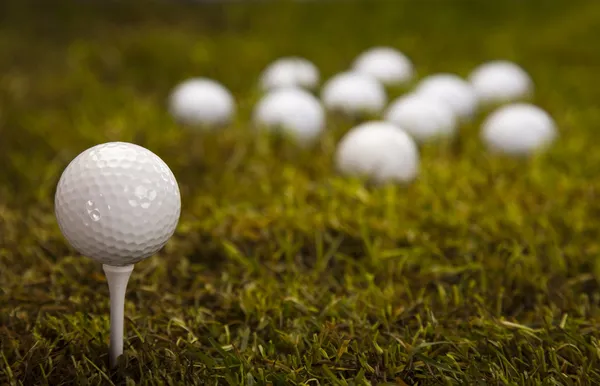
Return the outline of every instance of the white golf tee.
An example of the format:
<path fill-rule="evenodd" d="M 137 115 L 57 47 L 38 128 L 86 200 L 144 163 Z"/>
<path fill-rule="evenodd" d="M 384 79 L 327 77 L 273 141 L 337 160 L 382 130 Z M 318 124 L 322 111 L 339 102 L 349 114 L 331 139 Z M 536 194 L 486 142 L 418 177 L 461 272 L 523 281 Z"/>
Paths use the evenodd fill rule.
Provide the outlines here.
<path fill-rule="evenodd" d="M 103 269 L 105 273 L 109 287 L 110 301 L 110 336 L 109 355 L 110 367 L 115 367 L 117 363 L 117 358 L 123 353 L 124 331 L 124 308 L 126 288 L 134 265 L 118 266 L 103 265 Z"/>

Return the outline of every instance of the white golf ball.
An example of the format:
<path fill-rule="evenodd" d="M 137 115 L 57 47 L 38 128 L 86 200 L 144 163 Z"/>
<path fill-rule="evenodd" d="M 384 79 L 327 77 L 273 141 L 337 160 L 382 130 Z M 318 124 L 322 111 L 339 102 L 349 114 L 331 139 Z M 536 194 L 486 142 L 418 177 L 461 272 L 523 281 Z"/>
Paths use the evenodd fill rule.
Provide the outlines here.
<path fill-rule="evenodd" d="M 384 119 L 389 122 L 393 123 L 404 130 L 418 142 L 424 142 L 438 138 L 445 137 L 450 137 L 455 134 L 457 126 L 457 121 L 453 111 L 445 104 L 436 99 L 423 97 L 416 95 L 409 95 L 399 98 L 392 102 L 384 114 Z"/>
<path fill-rule="evenodd" d="M 308 144 L 317 139 L 324 129 L 325 113 L 320 101 L 307 91 L 299 88 L 281 88 L 270 92 L 261 99 L 255 108 L 254 113 L 254 121 L 257 126 L 276 131 L 281 131 L 296 139 L 299 143 Z"/>
<path fill-rule="evenodd" d="M 419 153 L 416 143 L 407 133 L 392 123 L 380 121 L 369 121 L 361 124 L 353 128 L 343 137 L 338 145 L 335 158 L 335 162 L 338 169 L 344 175 L 367 178 L 375 183 L 398 182 L 402 183 L 409 182 L 415 179 L 419 170 Z"/>
<path fill-rule="evenodd" d="M 371 76 L 355 72 L 344 72 L 334 76 L 325 83 L 322 90 L 321 97 L 324 104 L 327 109 L 333 111 L 337 111 L 350 116 L 356 116 L 380 113 L 387 101 L 387 95 L 383 85 Z"/>
<path fill-rule="evenodd" d="M 312 90 L 317 88 L 320 80 L 320 74 L 318 69 L 313 63 L 306 59 L 298 57 L 285 57 L 277 60 L 270 64 L 263 72 L 260 79 L 260 84 L 263 91 L 266 91 L 282 87 L 298 87 Z"/>
<path fill-rule="evenodd" d="M 229 91 L 221 84 L 213 80 L 205 78 L 192 78 L 178 85 L 173 91 L 170 96 L 169 107 L 170 112 L 176 121 L 184 125 L 210 129 L 230 123 L 235 113 L 235 102 L 233 97 Z"/>
<path fill-rule="evenodd" d="M 490 105 L 514 102 L 529 98 L 533 93 L 533 84 L 532 80 L 525 70 L 516 64 L 508 61 L 499 60 L 486 63 L 478 67 L 470 74 L 468 79 L 472 86 L 479 100 L 480 104 L 485 105 Z"/>
<path fill-rule="evenodd" d="M 549 114 L 539 107 L 526 103 L 514 103 L 499 108 L 490 114 L 482 124 L 481 137 L 484 142 L 491 151 L 505 153 L 512 155 L 527 155 L 546 147 L 555 139 L 558 133 L 555 123 Z"/>
<path fill-rule="evenodd" d="M 92 147 L 79 154 L 65 169 L 58 183 L 55 198 L 55 213 L 60 230 L 69 243 L 82 254 L 107 265 L 118 266 L 130 265 L 151 256 L 163 247 L 174 232 L 179 219 L 181 205 L 179 188 L 175 178 L 168 166 L 156 155 L 145 148 L 134 144 L 121 142 L 110 142 Z"/>
<path fill-rule="evenodd" d="M 472 119 L 475 114 L 478 107 L 477 98 L 474 90 L 468 82 L 454 74 L 441 73 L 429 76 L 423 79 L 416 88 L 416 93 L 424 96 L 438 99 L 447 104 L 461 121 L 468 121 Z"/>
<path fill-rule="evenodd" d="M 414 71 L 412 63 L 407 56 L 395 49 L 388 47 L 376 47 L 364 52 L 356 58 L 352 66 L 355 71 L 373 76 L 383 84 L 389 86 L 403 85 L 412 80 Z"/>

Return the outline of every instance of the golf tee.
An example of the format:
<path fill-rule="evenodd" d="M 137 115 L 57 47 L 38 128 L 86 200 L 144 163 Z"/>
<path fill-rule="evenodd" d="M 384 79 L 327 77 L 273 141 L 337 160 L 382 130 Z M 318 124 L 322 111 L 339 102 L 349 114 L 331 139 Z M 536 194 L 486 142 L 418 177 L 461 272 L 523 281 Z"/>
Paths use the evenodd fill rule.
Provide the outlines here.
<path fill-rule="evenodd" d="M 109 287 L 110 301 L 110 334 L 109 357 L 109 362 L 111 368 L 116 366 L 118 357 L 123 354 L 124 330 L 124 308 L 126 288 L 134 265 L 120 266 L 103 265 L 103 269 L 105 273 Z"/>

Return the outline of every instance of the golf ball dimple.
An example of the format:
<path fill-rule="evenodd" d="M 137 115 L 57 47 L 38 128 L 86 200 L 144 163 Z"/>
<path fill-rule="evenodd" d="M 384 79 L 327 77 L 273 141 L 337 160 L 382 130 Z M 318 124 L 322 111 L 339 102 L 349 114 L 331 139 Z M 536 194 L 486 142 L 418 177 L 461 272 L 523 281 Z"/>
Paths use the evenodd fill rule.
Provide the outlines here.
<path fill-rule="evenodd" d="M 134 144 L 122 142 L 110 142 L 92 147 L 79 154 L 65 169 L 59 180 L 55 196 L 55 213 L 60 230 L 69 243 L 82 254 L 107 265 L 118 266 L 133 264 L 154 254 L 163 247 L 174 232 L 179 219 L 181 205 L 179 188 L 175 178 L 168 166 L 156 155 L 147 149 Z"/>
<path fill-rule="evenodd" d="M 350 130 L 341 140 L 338 145 L 335 157 L 335 163 L 339 172 L 345 175 L 365 178 L 377 184 L 392 182 L 406 183 L 415 179 L 419 170 L 419 153 L 416 143 L 407 133 L 392 123 L 381 121 L 370 121 L 361 124 Z"/>
<path fill-rule="evenodd" d="M 408 95 L 397 99 L 390 104 L 384 115 L 385 120 L 395 124 L 404 130 L 418 142 L 424 142 L 438 138 L 445 137 L 450 137 L 455 134 L 457 125 L 456 118 L 452 110 L 445 104 L 432 98 L 419 97 L 418 95 Z"/>
<path fill-rule="evenodd" d="M 235 102 L 233 97 L 229 91 L 221 84 L 213 80 L 205 78 L 192 78 L 178 85 L 172 92 L 169 99 L 169 111 L 176 121 L 187 126 L 209 129 L 225 125 L 230 123 L 235 113 Z"/>
<path fill-rule="evenodd" d="M 477 98 L 475 92 L 469 83 L 458 76 L 453 74 L 442 73 L 428 76 L 421 81 L 416 89 L 416 93 L 423 96 L 437 99 L 447 104 L 461 121 L 470 121 L 474 116 L 478 107 Z"/>
<path fill-rule="evenodd" d="M 322 90 L 321 97 L 324 104 L 327 109 L 333 111 L 337 111 L 350 116 L 358 116 L 368 114 L 376 114 L 381 112 L 387 102 L 387 95 L 383 85 L 373 77 L 356 72 L 344 72 L 334 76 L 325 83 Z"/>
<path fill-rule="evenodd" d="M 263 72 L 260 79 L 260 86 L 263 91 L 267 91 L 284 87 L 298 87 L 312 90 L 317 88 L 320 80 L 320 74 L 318 69 L 313 63 L 306 59 L 299 57 L 285 57 L 277 60 L 270 64 Z"/>
<path fill-rule="evenodd" d="M 259 102 L 255 108 L 254 113 L 254 121 L 257 126 L 276 131 L 282 131 L 295 139 L 302 144 L 308 144 L 317 139 L 324 129 L 325 113 L 320 101 L 307 91 L 297 88 L 280 88 L 265 95 Z"/>
<path fill-rule="evenodd" d="M 525 70 L 516 64 L 509 61 L 499 60 L 485 63 L 478 67 L 470 74 L 468 79 L 472 86 L 479 100 L 480 104 L 485 105 L 490 105 L 514 102 L 526 99 L 532 96 L 533 92 L 533 84 L 532 80 Z"/>
<path fill-rule="evenodd" d="M 391 86 L 404 85 L 413 79 L 413 65 L 409 58 L 399 51 L 390 47 L 376 47 L 362 53 L 355 60 L 352 67 L 355 71 L 372 76 L 386 86 Z"/>
<path fill-rule="evenodd" d="M 558 133 L 555 122 L 547 112 L 536 106 L 526 103 L 514 103 L 499 108 L 490 114 L 482 124 L 481 135 L 482 140 L 491 151 L 504 153 L 517 156 L 522 155 L 528 155 L 544 148 L 554 141 Z"/>

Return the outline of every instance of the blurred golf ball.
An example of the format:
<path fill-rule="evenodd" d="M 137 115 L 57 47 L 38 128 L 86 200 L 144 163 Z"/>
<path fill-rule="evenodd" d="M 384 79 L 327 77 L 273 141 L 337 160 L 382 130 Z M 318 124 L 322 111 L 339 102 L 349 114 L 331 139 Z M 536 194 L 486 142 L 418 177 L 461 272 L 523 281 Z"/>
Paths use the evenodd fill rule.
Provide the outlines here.
<path fill-rule="evenodd" d="M 399 98 L 392 102 L 384 113 L 384 119 L 389 122 L 393 123 L 404 130 L 418 142 L 426 142 L 437 138 L 453 136 L 456 132 L 457 124 L 456 117 L 450 107 L 436 99 L 423 97 L 415 94 L 411 94 Z"/>
<path fill-rule="evenodd" d="M 461 121 L 470 121 L 474 116 L 478 107 L 476 93 L 468 82 L 454 74 L 441 73 L 428 76 L 421 81 L 418 85 L 415 92 L 423 96 L 437 99 L 447 104 Z"/>
<path fill-rule="evenodd" d="M 299 88 L 280 88 L 266 94 L 259 102 L 256 106 L 254 112 L 254 122 L 259 127 L 263 127 L 272 131 L 280 131 L 290 136 L 302 144 L 308 144 L 317 139 L 324 129 L 325 119 L 325 113 L 320 101 L 307 91 Z"/>
<path fill-rule="evenodd" d="M 270 64 L 263 72 L 260 78 L 260 85 L 262 90 L 265 91 L 283 87 L 298 87 L 312 90 L 317 88 L 320 80 L 319 70 L 313 63 L 306 59 L 298 57 L 285 57 L 277 60 Z"/>
<path fill-rule="evenodd" d="M 533 93 L 533 83 L 526 71 L 516 64 L 508 61 L 498 60 L 485 63 L 478 67 L 470 74 L 468 79 L 474 90 L 478 98 L 481 105 L 490 105 L 514 102 L 529 98 Z"/>
<path fill-rule="evenodd" d="M 404 54 L 397 50 L 389 47 L 376 47 L 364 52 L 356 58 L 352 66 L 353 70 L 362 73 L 372 76 L 386 86 L 391 86 L 404 85 L 413 79 L 413 66 L 410 60 Z"/>
<path fill-rule="evenodd" d="M 409 182 L 415 179 L 419 170 L 419 154 L 417 146 L 413 139 L 404 131 L 392 123 L 381 121 L 370 121 L 361 124 L 350 130 L 341 140 L 338 145 L 335 157 L 335 161 L 338 171 L 345 175 L 366 178 L 375 183 L 380 184 L 390 182 L 398 182 L 402 183 Z"/>
<path fill-rule="evenodd" d="M 184 125 L 208 129 L 226 125 L 230 123 L 235 113 L 235 102 L 233 97 L 229 91 L 221 84 L 213 80 L 205 78 L 192 78 L 178 85 L 173 91 L 170 96 L 169 103 L 169 108 L 170 112 L 176 121 Z"/>
<path fill-rule="evenodd" d="M 515 103 L 498 108 L 488 116 L 482 124 L 481 137 L 483 141 L 491 151 L 517 156 L 530 154 L 544 148 L 554 141 L 558 133 L 555 123 L 549 114 L 539 107 L 526 103 Z"/>
<path fill-rule="evenodd" d="M 70 244 L 82 254 L 107 265 L 120 266 L 133 264 L 152 255 L 162 248 L 175 231 L 179 218 L 181 205 L 179 188 L 175 178 L 168 166 L 156 155 L 149 150 L 135 144 L 120 142 L 111 142 L 92 147 L 79 154 L 66 168 L 60 178 L 55 195 L 55 214 L 61 231 Z"/>
<path fill-rule="evenodd" d="M 328 110 L 339 112 L 349 116 L 357 116 L 375 114 L 380 113 L 387 101 L 387 95 L 383 85 L 371 76 L 355 72 L 344 72 L 338 74 L 331 78 L 324 84 L 321 95 L 321 99 Z"/>

